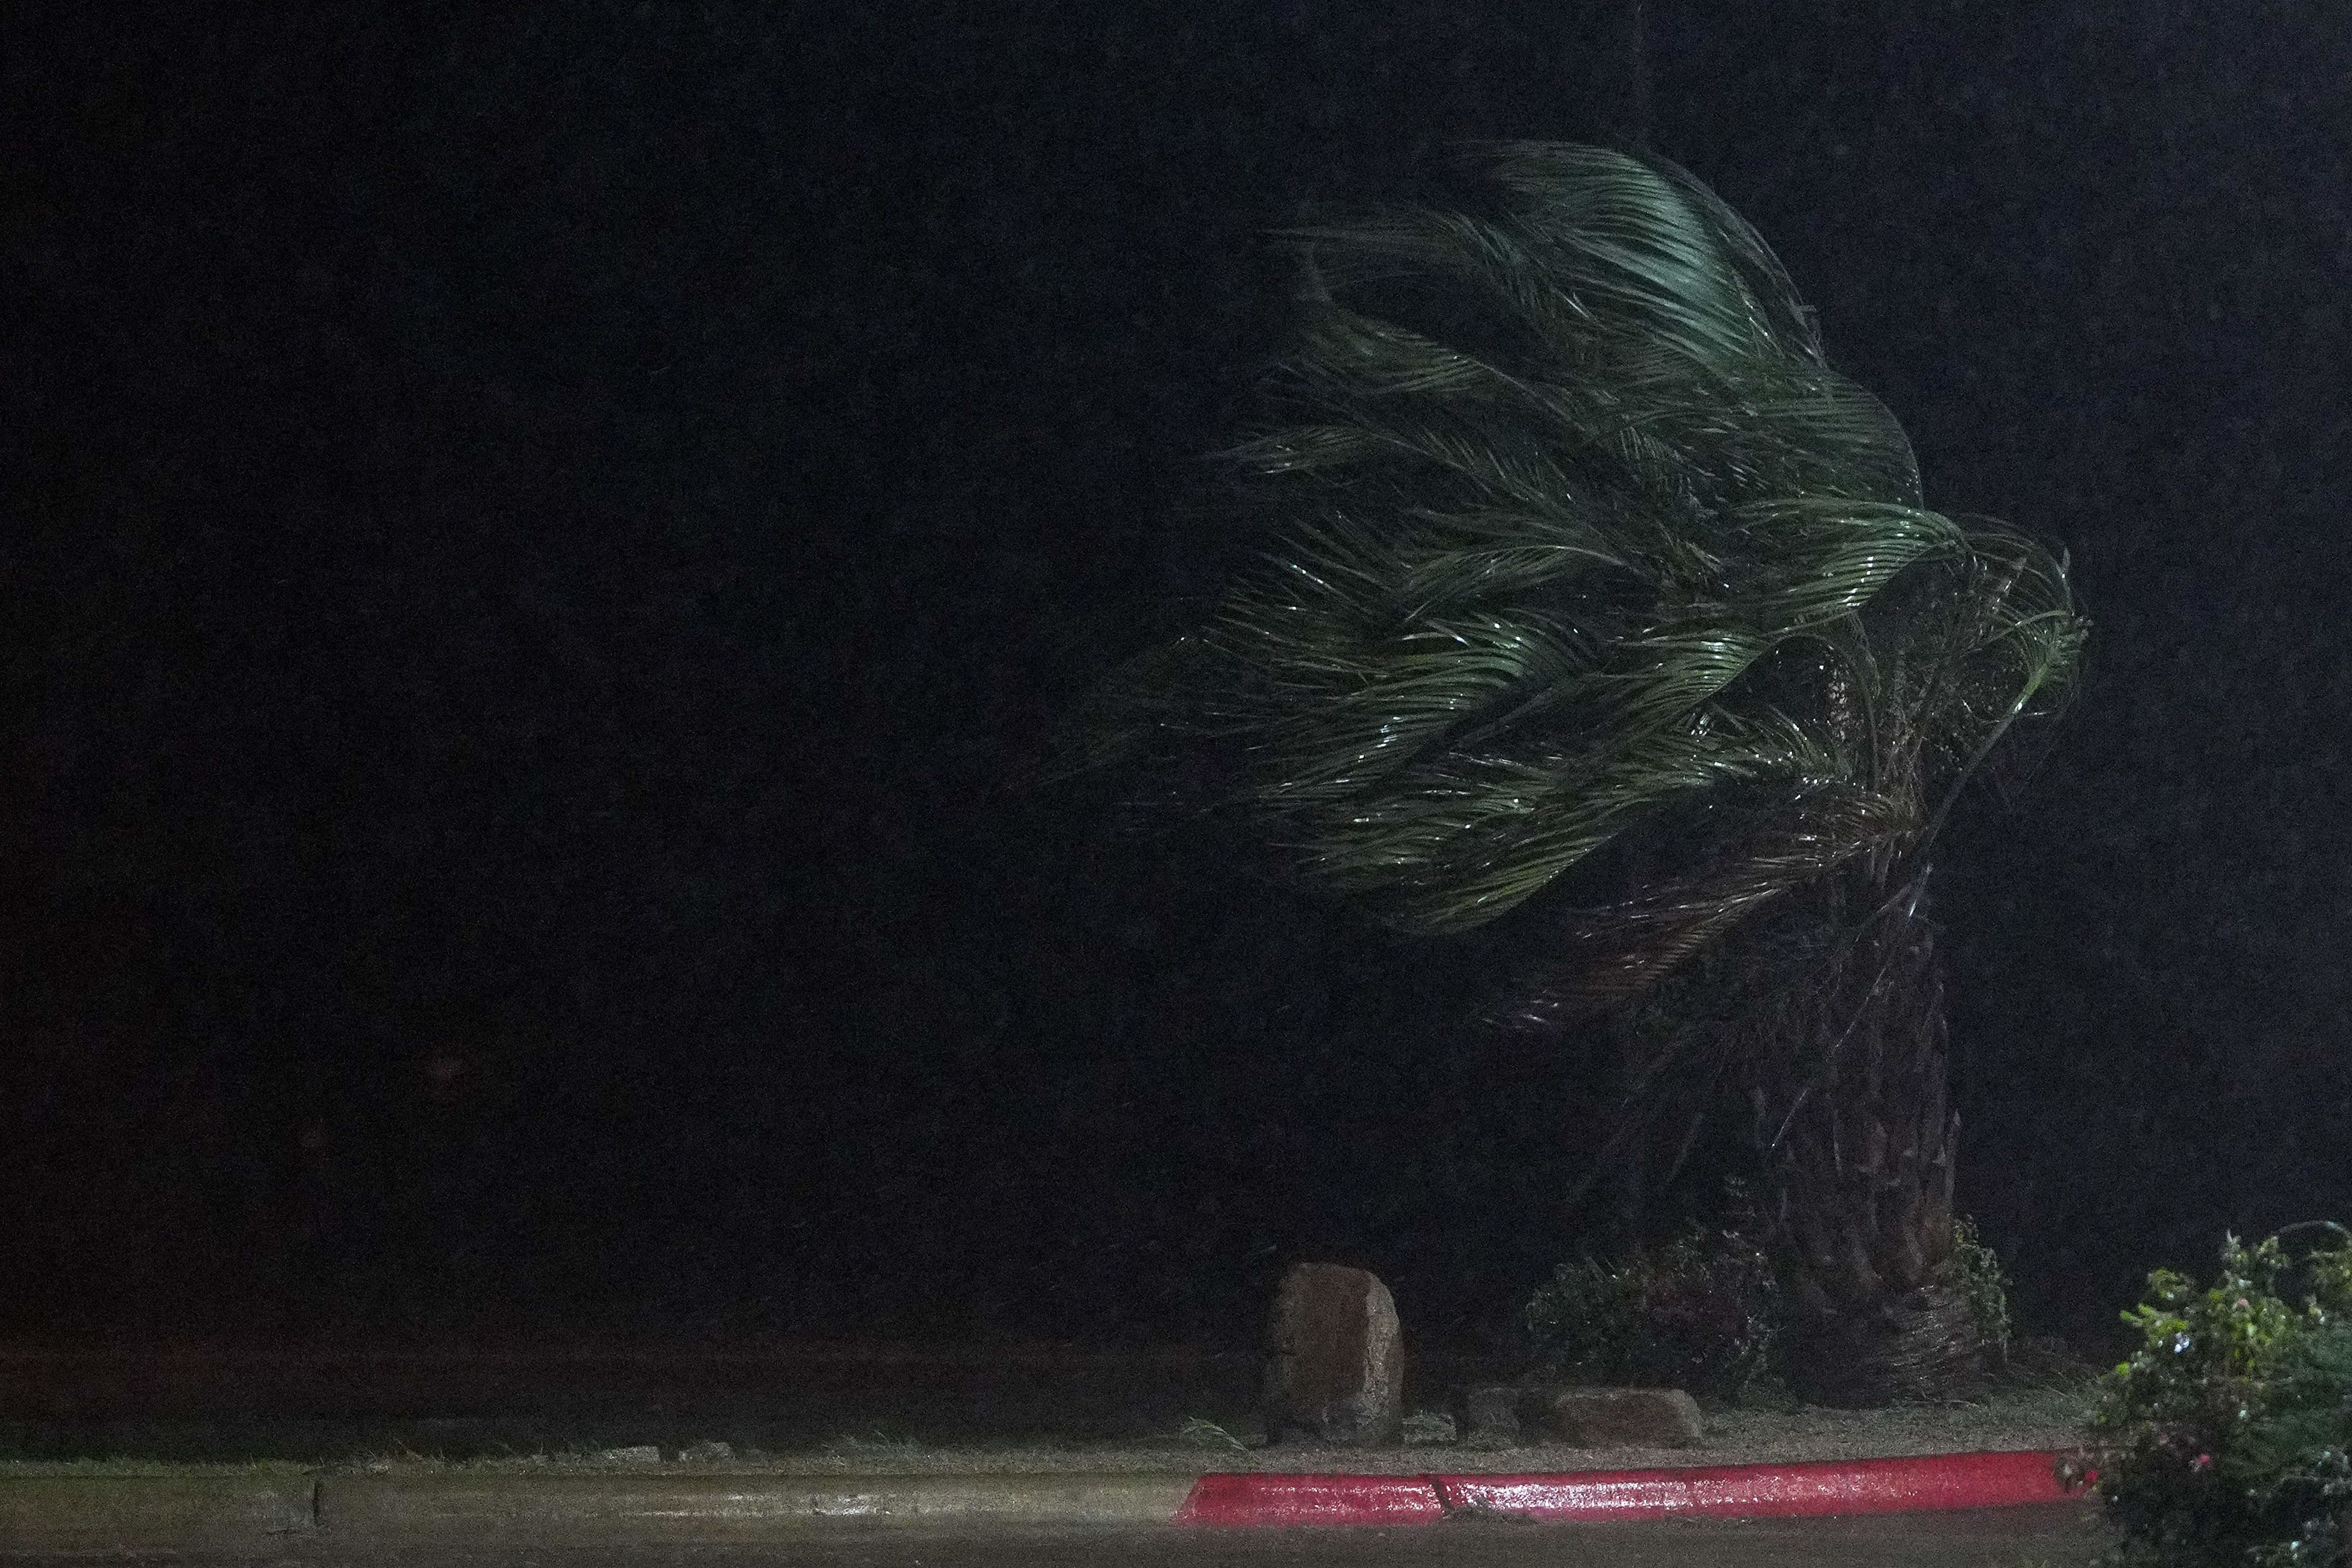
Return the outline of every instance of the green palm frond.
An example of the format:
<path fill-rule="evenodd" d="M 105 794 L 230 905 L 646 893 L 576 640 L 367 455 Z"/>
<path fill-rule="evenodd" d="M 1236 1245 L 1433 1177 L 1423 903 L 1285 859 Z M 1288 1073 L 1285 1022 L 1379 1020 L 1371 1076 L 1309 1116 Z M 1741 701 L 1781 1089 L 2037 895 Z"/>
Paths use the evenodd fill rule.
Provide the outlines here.
<path fill-rule="evenodd" d="M 1580 915 L 1566 934 L 1575 972 L 1528 1003 L 1529 1017 L 1625 999 L 1785 890 L 1865 855 L 1883 867 L 1930 839 L 1953 793 L 2021 716 L 2051 706 L 2069 681 L 2083 635 L 2061 560 L 2006 525 L 1926 509 L 1909 441 L 1883 404 L 1827 366 L 1808 309 L 1755 231 L 1691 175 L 1661 159 L 1586 147 L 1520 143 L 1484 149 L 1493 211 L 1381 210 L 1286 232 L 1301 275 L 1302 346 L 1270 387 L 1276 423 L 1221 457 L 1272 528 L 1269 552 L 1235 582 L 1207 625 L 1115 675 L 1091 711 L 1084 763 L 1167 747 L 1219 749 L 1234 760 L 1230 794 L 1317 879 L 1406 932 L 1459 933 L 1496 920 L 1583 865 L 1629 831 L 1738 795 L 1750 830 L 1702 866 Z"/>

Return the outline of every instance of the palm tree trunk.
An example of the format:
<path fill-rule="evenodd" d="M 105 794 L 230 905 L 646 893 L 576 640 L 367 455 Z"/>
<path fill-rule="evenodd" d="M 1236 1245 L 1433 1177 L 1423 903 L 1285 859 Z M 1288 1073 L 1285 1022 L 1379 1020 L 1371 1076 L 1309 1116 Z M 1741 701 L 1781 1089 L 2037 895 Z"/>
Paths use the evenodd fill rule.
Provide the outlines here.
<path fill-rule="evenodd" d="M 1605 1154 L 1593 1182 L 1594 1211 L 1605 1256 L 1625 1258 L 1647 1239 L 1647 1150 L 1638 1145 L 1622 1157 L 1610 1157 Z M 1611 1092 L 1612 1101 L 1622 1103 L 1635 1094 L 1643 1063 L 1643 1042 L 1631 1014 L 1622 1011 L 1610 1020 L 1606 1033 L 1612 1054 Z"/>
<path fill-rule="evenodd" d="M 1752 1097 L 1766 1170 L 1771 1244 L 1791 1314 L 1785 1358 L 1796 1393 L 1816 1403 L 1853 1407 L 1962 1396 L 1983 1385 L 1986 1345 L 1952 1274 L 1954 1168 L 1959 1118 L 1946 1102 L 1947 1034 L 1941 967 L 1924 904 L 1925 872 L 1896 891 L 1867 877 L 1825 891 L 1841 936 L 1759 1022 L 1764 1030 Z M 1859 925 L 1842 904 L 1861 906 Z"/>

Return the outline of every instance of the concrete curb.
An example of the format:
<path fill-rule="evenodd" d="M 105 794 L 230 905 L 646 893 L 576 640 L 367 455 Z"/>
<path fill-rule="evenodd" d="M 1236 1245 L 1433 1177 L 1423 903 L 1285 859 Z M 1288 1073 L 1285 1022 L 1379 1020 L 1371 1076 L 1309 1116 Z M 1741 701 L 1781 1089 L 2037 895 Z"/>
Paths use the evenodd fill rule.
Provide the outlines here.
<path fill-rule="evenodd" d="M 1255 1527 L 1423 1523 L 1457 1517 L 1508 1517 L 1541 1521 L 1856 1514 L 2063 1503 L 2074 1496 L 2055 1480 L 2053 1452 L 1990 1452 L 1911 1458 L 1540 1475 L 1097 1474 L 826 1478 L 746 1476 L 436 1474 L 298 1477 L 47 1477 L 0 1481 L 0 1549 L 135 1549 L 281 1545 L 289 1533 L 349 1542 L 564 1541 L 623 1545 L 687 1541 L 755 1541 L 841 1528 L 1088 1525 Z"/>
<path fill-rule="evenodd" d="M 1034 1476 L 929 1476 L 830 1479 L 746 1476 L 361 1476 L 329 1478 L 320 1490 L 320 1526 L 332 1537 L 499 1541 L 585 1536 L 616 1544 L 685 1539 L 751 1540 L 843 1525 L 1163 1525 L 1178 1514 L 1194 1483 L 1190 1476 L 1068 1474 Z"/>

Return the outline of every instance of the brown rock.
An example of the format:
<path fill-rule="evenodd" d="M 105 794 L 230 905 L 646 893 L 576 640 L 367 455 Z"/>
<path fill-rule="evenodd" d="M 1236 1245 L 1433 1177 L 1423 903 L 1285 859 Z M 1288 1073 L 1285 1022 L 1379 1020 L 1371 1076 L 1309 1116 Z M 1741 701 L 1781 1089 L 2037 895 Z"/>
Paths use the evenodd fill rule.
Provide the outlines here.
<path fill-rule="evenodd" d="M 1570 1446 L 1591 1448 L 1618 1446 L 1685 1447 L 1697 1444 L 1704 1431 L 1700 1412 L 1693 1397 L 1683 1390 L 1628 1388 L 1570 1388 L 1559 1390 L 1549 1401 L 1552 1420 L 1560 1440 Z"/>
<path fill-rule="evenodd" d="M 1402 1350 L 1400 1326 L 1390 1291 L 1369 1271 L 1333 1264 L 1298 1263 L 1286 1271 L 1280 1284 L 1268 1326 L 1263 1387 L 1264 1416 L 1269 1441 L 1297 1440 L 1357 1447 L 1394 1446 L 1402 1441 Z"/>
<path fill-rule="evenodd" d="M 1474 1449 L 1515 1448 L 1521 1443 L 1521 1409 L 1532 1391 L 1521 1385 L 1484 1385 L 1463 1386 L 1453 1390 L 1451 1406 L 1462 1443 Z"/>

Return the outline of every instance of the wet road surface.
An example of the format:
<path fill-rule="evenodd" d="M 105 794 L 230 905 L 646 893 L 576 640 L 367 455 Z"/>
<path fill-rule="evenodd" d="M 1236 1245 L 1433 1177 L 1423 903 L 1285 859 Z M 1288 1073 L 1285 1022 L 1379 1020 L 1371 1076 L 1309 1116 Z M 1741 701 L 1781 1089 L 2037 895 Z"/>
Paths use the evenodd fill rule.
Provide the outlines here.
<path fill-rule="evenodd" d="M 1625 1524 L 1538 1524 L 1486 1520 L 1385 1529 L 1209 1530 L 1202 1529 L 1005 1531 L 947 1535 L 907 1527 L 812 1535 L 765 1544 L 614 1546 L 602 1544 L 343 1546 L 328 1540 L 288 1541 L 262 1552 L 11 1553 L 0 1548 L 0 1566 L 103 1563 L 124 1568 L 1528 1568 L 1556 1564 L 1596 1568 L 2084 1568 L 2106 1541 L 2091 1512 L 2074 1503 L 1940 1513 L 1754 1521 L 1680 1520 Z"/>

